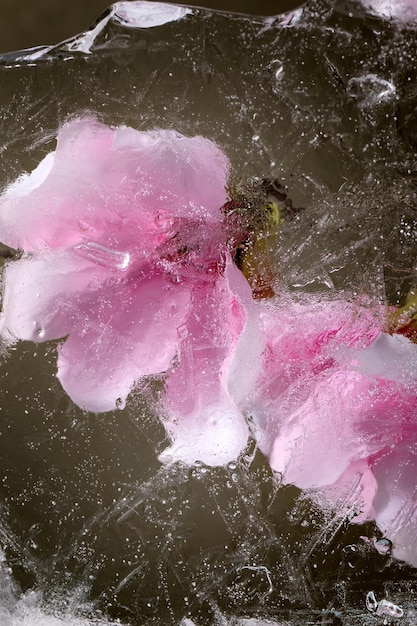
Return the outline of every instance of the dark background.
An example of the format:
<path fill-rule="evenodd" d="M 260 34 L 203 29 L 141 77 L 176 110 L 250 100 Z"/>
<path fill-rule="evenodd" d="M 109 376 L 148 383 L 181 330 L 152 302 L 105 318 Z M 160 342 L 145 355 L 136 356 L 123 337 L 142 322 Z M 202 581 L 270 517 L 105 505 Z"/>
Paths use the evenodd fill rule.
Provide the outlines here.
<path fill-rule="evenodd" d="M 107 7 L 111 4 L 111 0 L 71 0 L 67 2 L 60 0 L 0 0 L 0 53 L 45 44 L 55 44 L 76 34 L 88 28 Z M 302 4 L 302 0 L 192 0 L 181 4 L 186 4 L 260 15 L 272 15 L 292 9 Z"/>

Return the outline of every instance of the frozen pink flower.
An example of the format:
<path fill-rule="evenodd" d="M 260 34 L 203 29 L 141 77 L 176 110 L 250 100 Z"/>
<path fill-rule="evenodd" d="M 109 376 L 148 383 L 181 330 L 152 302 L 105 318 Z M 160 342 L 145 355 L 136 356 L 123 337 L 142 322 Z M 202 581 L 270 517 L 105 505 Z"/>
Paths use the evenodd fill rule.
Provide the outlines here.
<path fill-rule="evenodd" d="M 130 391 L 145 375 L 163 375 L 166 383 L 160 411 L 171 445 L 160 458 L 221 465 L 237 457 L 249 437 L 245 413 L 252 414 L 258 445 L 285 481 L 326 497 L 333 504 L 353 488 L 360 513 L 357 519 L 373 518 L 394 542 L 396 555 L 417 565 L 415 498 L 417 385 L 417 346 L 404 336 L 384 333 L 384 311 L 357 306 L 344 301 L 315 301 L 300 305 L 288 299 L 254 302 L 247 280 L 233 263 L 225 243 L 230 234 L 223 221 L 228 160 L 217 146 L 203 137 L 188 138 L 171 131 L 140 132 L 126 127 L 112 129 L 88 118 L 68 122 L 59 133 L 56 151 L 48 155 L 31 174 L 20 178 L 0 197 L 0 241 L 24 251 L 23 257 L 6 265 L 3 280 L 3 309 L 0 320 L 0 333 L 6 341 L 63 339 L 58 348 L 58 378 L 73 401 L 84 409 L 99 412 L 122 407 Z"/>
<path fill-rule="evenodd" d="M 417 346 L 406 338 L 398 335 L 391 336 L 381 331 L 382 324 L 375 312 L 340 301 L 312 303 L 305 305 L 287 303 L 284 308 L 266 308 L 263 315 L 268 342 L 263 357 L 264 363 L 254 406 L 259 445 L 269 456 L 271 467 L 282 474 L 285 483 L 292 483 L 303 489 L 313 489 L 334 503 L 356 485 L 357 521 L 373 518 L 394 542 L 396 555 L 417 564 L 417 550 L 410 536 L 417 531 L 415 512 L 415 451 L 417 443 Z"/>
<path fill-rule="evenodd" d="M 188 138 L 171 131 L 140 132 L 128 127 L 110 128 L 90 119 L 78 119 L 64 125 L 57 138 L 57 147 L 32 173 L 17 180 L 0 198 L 0 241 L 25 252 L 21 259 L 9 263 L 5 269 L 1 334 L 9 342 L 20 339 L 38 341 L 65 338 L 58 348 L 58 379 L 76 405 L 97 413 L 121 407 L 135 383 L 145 376 L 174 372 L 169 382 L 165 411 L 168 431 L 174 443 L 176 459 L 222 463 L 236 456 L 247 440 L 247 426 L 230 392 L 229 374 L 237 364 L 233 358 L 245 336 L 251 297 L 246 281 L 232 264 L 225 246 L 221 208 L 226 200 L 227 158 L 215 144 L 202 137 Z M 202 435 L 200 448 L 188 435 L 197 426 L 203 434 L 206 427 L 210 445 Z M 226 406 L 226 418 L 220 419 Z"/>

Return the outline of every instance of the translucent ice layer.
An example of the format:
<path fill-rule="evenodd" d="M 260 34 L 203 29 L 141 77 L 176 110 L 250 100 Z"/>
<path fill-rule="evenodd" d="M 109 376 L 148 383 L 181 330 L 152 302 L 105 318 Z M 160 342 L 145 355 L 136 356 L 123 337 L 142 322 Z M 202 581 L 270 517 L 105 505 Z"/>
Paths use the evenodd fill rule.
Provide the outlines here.
<path fill-rule="evenodd" d="M 136 626 L 252 624 L 362 626 L 379 618 L 399 619 L 407 626 L 416 624 L 415 480 L 417 284 L 415 25 L 412 3 L 382 4 L 344 0 L 312 0 L 288 15 L 262 18 L 149 2 L 120 2 L 110 7 L 90 30 L 56 46 L 47 46 L 0 56 L 0 92 L 2 323 L 0 382 L 0 540 L 18 586 L 8 615 L 21 614 L 34 590 L 36 619 L 111 620 Z"/>

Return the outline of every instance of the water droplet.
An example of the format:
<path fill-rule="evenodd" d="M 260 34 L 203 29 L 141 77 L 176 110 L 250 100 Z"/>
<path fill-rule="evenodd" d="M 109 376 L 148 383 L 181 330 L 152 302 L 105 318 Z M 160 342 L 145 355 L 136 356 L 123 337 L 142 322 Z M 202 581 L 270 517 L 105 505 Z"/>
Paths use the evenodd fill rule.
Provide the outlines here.
<path fill-rule="evenodd" d="M 35 321 L 33 323 L 35 330 L 35 332 L 38 338 L 41 339 L 45 336 L 45 331 L 41 324 L 39 322 Z"/>
<path fill-rule="evenodd" d="M 371 612 L 375 612 L 377 608 L 378 604 L 375 595 L 373 591 L 369 591 L 366 597 L 366 608 Z"/>
<path fill-rule="evenodd" d="M 122 410 L 124 409 L 126 405 L 126 400 L 120 397 L 118 398 L 117 398 L 115 403 L 116 407 L 118 410 Z"/>
<path fill-rule="evenodd" d="M 201 480 L 202 476 L 202 475 L 198 468 L 196 468 L 192 470 L 191 475 L 195 480 Z"/>
<path fill-rule="evenodd" d="M 384 555 L 391 554 L 392 548 L 392 542 L 388 539 L 384 537 L 377 540 L 375 538 L 374 543 L 374 545 L 376 549 L 380 554 Z"/>
<path fill-rule="evenodd" d="M 272 61 L 269 68 L 272 73 L 272 88 L 273 92 L 277 94 L 281 94 L 283 85 L 282 85 L 284 77 L 284 66 L 282 60 L 277 59 Z"/>
<path fill-rule="evenodd" d="M 89 223 L 84 220 L 80 219 L 78 222 L 78 226 L 81 231 L 83 232 L 87 231 L 90 227 Z"/>

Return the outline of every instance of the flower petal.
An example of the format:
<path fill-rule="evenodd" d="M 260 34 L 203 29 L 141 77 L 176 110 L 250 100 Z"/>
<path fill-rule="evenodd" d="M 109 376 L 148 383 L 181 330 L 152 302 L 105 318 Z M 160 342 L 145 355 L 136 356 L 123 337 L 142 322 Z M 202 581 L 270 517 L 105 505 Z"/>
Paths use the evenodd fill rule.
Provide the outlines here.
<path fill-rule="evenodd" d="M 359 350 L 369 345 L 380 332 L 380 324 L 378 318 L 365 309 L 340 301 L 331 302 L 327 301 L 304 304 L 284 302 L 278 304 L 274 301 L 270 304 L 260 303 L 262 320 L 266 339 L 266 345 L 263 355 L 263 365 L 257 386 L 257 393 L 252 409 L 257 429 L 257 437 L 258 445 L 265 454 L 269 454 L 275 438 L 290 415 L 294 414 L 314 393 L 323 373 L 330 371 L 338 364 L 349 363 Z"/>
<path fill-rule="evenodd" d="M 416 437 L 414 432 L 411 437 L 405 438 L 399 445 L 386 450 L 373 462 L 372 469 L 378 485 L 373 502 L 373 508 L 374 518 L 381 530 L 393 543 L 393 556 L 417 567 L 417 547 L 415 539 L 417 527 L 416 500 L 417 494 L 416 484 L 417 462 L 415 453 L 416 445 Z"/>
<path fill-rule="evenodd" d="M 178 330 L 184 323 L 189 312 L 190 296 L 188 287 L 171 283 L 161 276 L 154 276 L 135 283 L 130 283 L 119 292 L 114 292 L 99 304 L 101 310 L 76 331 L 72 333 L 59 349 L 58 364 L 58 376 L 64 389 L 75 403 L 82 408 L 96 412 L 109 411 L 124 405 L 125 400 L 135 383 L 143 376 L 159 374 L 170 368 L 178 350 Z"/>
<path fill-rule="evenodd" d="M 274 441 L 270 458 L 271 467 L 283 474 L 285 482 L 296 484 L 300 488 L 323 487 L 336 482 L 351 463 L 368 458 L 401 440 L 417 408 L 417 398 L 414 392 L 393 381 L 370 377 L 348 368 L 337 366 L 319 376 L 318 382 L 307 400 L 300 406 L 295 406 L 293 412 L 285 413 L 289 405 L 281 412 L 282 424 Z"/>
<path fill-rule="evenodd" d="M 3 309 L 0 318 L 0 334 L 7 340 L 11 341 L 15 340 L 44 341 L 63 337 L 72 331 L 78 325 L 84 324 L 86 304 L 98 290 L 100 285 L 109 281 L 109 276 L 105 269 L 90 262 L 70 249 L 44 253 L 33 257 L 27 257 L 8 263 L 4 271 L 3 280 Z"/>
<path fill-rule="evenodd" d="M 229 163 L 223 153 L 213 142 L 201 137 L 188 138 L 171 131 L 142 132 L 125 127 L 114 130 L 91 119 L 83 118 L 66 123 L 59 132 L 56 151 L 48 155 L 32 173 L 17 180 L 0 198 L 0 230 L 3 244 L 29 251 L 42 249 L 46 246 L 55 249 L 88 240 L 131 249 L 139 247 L 152 253 L 173 218 L 183 218 L 220 222 L 222 216 L 220 210 L 226 199 L 225 187 Z"/>
<path fill-rule="evenodd" d="M 159 457 L 164 461 L 174 460 L 192 463 L 199 461 L 209 465 L 222 465 L 236 458 L 246 443 L 248 435 L 248 427 L 243 415 L 242 402 L 246 395 L 251 393 L 250 385 L 254 383 L 255 360 L 261 351 L 256 347 L 241 360 L 239 373 L 234 357 L 242 340 L 246 346 L 245 329 L 250 333 L 254 331 L 244 304 L 251 298 L 250 289 L 245 279 L 229 259 L 225 274 L 196 285 L 193 291 L 192 311 L 187 326 L 183 331 L 178 365 L 169 377 L 167 383 L 165 406 L 167 414 L 165 425 L 172 442 L 172 446 Z M 230 380 L 233 371 L 233 376 L 241 375 L 241 390 L 236 390 Z"/>
<path fill-rule="evenodd" d="M 329 375 L 320 377 L 319 382 L 307 400 L 300 406 L 295 405 L 293 412 L 282 415 L 283 423 L 274 441 L 270 457 L 271 468 L 283 474 L 284 483 L 291 483 L 303 489 L 316 488 L 329 485 L 336 481 L 346 469 L 352 459 L 363 457 L 363 446 L 355 431 L 355 420 L 351 413 L 351 397 L 357 390 L 359 375 L 338 369 Z"/>

